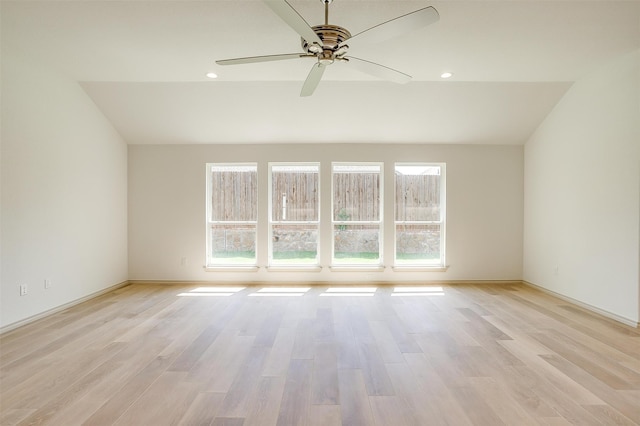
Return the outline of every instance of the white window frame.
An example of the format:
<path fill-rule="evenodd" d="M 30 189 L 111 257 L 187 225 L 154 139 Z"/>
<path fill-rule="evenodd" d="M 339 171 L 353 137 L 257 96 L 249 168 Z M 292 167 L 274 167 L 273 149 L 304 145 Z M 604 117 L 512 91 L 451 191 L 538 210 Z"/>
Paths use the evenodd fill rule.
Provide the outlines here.
<path fill-rule="evenodd" d="M 396 202 L 398 194 L 396 192 L 395 172 L 398 166 L 411 166 L 434 167 L 440 168 L 440 216 L 439 220 L 409 221 L 399 221 L 395 216 L 395 211 L 396 207 L 394 204 L 394 246 L 393 250 L 394 268 L 445 268 L 446 262 L 445 258 L 446 252 L 445 239 L 446 233 L 446 163 L 412 162 L 396 162 L 393 169 L 394 175 L 394 180 L 393 184 L 394 192 L 394 203 Z M 397 254 L 397 231 L 398 225 L 440 225 L 440 256 L 437 262 L 398 263 Z"/>
<path fill-rule="evenodd" d="M 320 233 L 321 215 L 321 162 L 274 162 L 268 164 L 268 257 L 268 261 L 269 267 L 285 268 L 318 267 L 320 260 L 320 253 L 321 237 Z M 273 166 L 312 166 L 317 167 L 318 181 L 317 203 L 318 207 L 318 218 L 314 221 L 275 221 L 273 218 L 273 179 Z M 282 262 L 274 262 L 273 257 L 273 229 L 274 225 L 316 225 L 318 232 L 316 244 L 316 257 L 314 263 L 299 264 Z"/>
<path fill-rule="evenodd" d="M 384 211 L 385 207 L 384 198 L 384 162 L 331 162 L 331 244 L 331 264 L 332 268 L 383 268 L 384 262 Z M 335 220 L 334 216 L 335 198 L 334 175 L 334 170 L 336 166 L 374 166 L 379 167 L 379 207 L 378 205 L 379 215 L 378 220 L 374 221 L 345 221 Z M 335 228 L 340 225 L 377 225 L 379 230 L 378 239 L 378 263 L 348 263 L 336 262 L 335 253 Z"/>
<path fill-rule="evenodd" d="M 258 163 L 252 162 L 225 162 L 223 163 L 207 163 L 206 166 L 206 268 L 216 268 L 220 267 L 225 268 L 229 267 L 232 268 L 254 268 L 257 266 L 258 252 L 258 224 L 260 188 L 259 183 Z M 252 221 L 216 221 L 212 220 L 212 204 L 213 200 L 212 173 L 214 167 L 245 167 L 248 166 L 255 167 L 257 180 L 256 185 L 256 210 L 255 214 L 256 220 Z M 255 258 L 253 263 L 214 262 L 212 254 L 212 225 L 246 225 L 251 223 L 255 228 Z"/>

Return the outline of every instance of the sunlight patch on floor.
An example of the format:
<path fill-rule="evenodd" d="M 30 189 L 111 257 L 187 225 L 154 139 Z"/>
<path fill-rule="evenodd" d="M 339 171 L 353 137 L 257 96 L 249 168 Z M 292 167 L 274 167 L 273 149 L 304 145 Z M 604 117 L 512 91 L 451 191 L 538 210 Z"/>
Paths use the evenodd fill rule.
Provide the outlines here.
<path fill-rule="evenodd" d="M 319 295 L 322 297 L 370 297 L 374 296 L 375 292 L 377 291 L 377 287 L 330 287 L 324 292 Z"/>
<path fill-rule="evenodd" d="M 302 296 L 312 288 L 310 287 L 264 287 L 256 292 L 248 294 L 250 296 L 273 297 L 296 297 Z"/>
<path fill-rule="evenodd" d="M 445 295 L 443 287 L 439 286 L 402 286 L 400 287 L 395 287 L 393 292 L 390 296 L 424 296 L 428 297 L 435 296 L 443 296 Z"/>
<path fill-rule="evenodd" d="M 247 287 L 225 287 L 210 286 L 206 287 L 200 287 L 193 289 L 188 292 L 179 293 L 178 296 L 181 297 L 227 297 L 232 295 L 245 289 Z"/>

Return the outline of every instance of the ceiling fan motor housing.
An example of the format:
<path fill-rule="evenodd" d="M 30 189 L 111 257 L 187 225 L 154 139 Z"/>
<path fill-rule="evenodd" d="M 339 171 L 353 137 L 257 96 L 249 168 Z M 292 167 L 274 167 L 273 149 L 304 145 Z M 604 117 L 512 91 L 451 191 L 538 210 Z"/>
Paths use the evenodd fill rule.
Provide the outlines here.
<path fill-rule="evenodd" d="M 340 59 L 347 53 L 348 45 L 340 45 L 351 37 L 351 33 L 346 29 L 336 25 L 325 24 L 311 27 L 323 43 L 323 47 L 315 44 L 307 42 L 303 37 L 301 40 L 301 45 L 305 52 L 318 57 L 321 61 L 329 63 L 336 59 Z"/>

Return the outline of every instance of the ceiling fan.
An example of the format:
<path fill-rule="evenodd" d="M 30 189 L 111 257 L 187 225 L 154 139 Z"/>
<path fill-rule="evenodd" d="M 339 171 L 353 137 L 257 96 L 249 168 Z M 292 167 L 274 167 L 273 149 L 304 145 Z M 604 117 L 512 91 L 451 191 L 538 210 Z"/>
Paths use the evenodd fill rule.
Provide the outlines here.
<path fill-rule="evenodd" d="M 411 76 L 397 70 L 373 62 L 347 55 L 349 47 L 346 43 L 356 37 L 360 40 L 374 42 L 386 40 L 396 37 L 433 23 L 439 19 L 439 15 L 435 8 L 429 6 L 395 18 L 372 27 L 354 35 L 345 28 L 340 26 L 329 24 L 329 5 L 333 0 L 319 0 L 324 4 L 325 14 L 325 20 L 324 24 L 311 27 L 297 11 L 285 0 L 263 0 L 280 18 L 301 36 L 302 48 L 305 53 L 292 53 L 219 60 L 215 62 L 219 65 L 231 65 L 284 60 L 302 58 L 317 58 L 303 85 L 300 96 L 308 96 L 312 95 L 319 83 L 327 66 L 337 61 L 349 63 L 355 68 L 362 72 L 397 83 L 406 83 L 411 80 Z"/>

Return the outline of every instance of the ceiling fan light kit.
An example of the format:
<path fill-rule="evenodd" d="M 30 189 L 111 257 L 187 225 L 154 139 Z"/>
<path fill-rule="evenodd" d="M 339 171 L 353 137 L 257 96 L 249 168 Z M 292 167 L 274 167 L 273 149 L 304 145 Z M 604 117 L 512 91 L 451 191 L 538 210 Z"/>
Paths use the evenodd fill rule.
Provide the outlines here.
<path fill-rule="evenodd" d="M 411 80 L 411 76 L 389 67 L 377 63 L 346 55 L 350 49 L 346 42 L 357 37 L 364 41 L 377 42 L 393 38 L 407 33 L 435 22 L 439 19 L 438 13 L 434 7 L 426 7 L 382 23 L 354 35 L 343 27 L 329 24 L 329 6 L 333 0 L 319 0 L 324 4 L 325 12 L 325 20 L 324 24 L 311 27 L 297 11 L 285 0 L 263 0 L 265 4 L 296 32 L 300 35 L 302 48 L 305 53 L 295 53 L 228 59 L 215 61 L 219 65 L 231 65 L 304 58 L 314 58 L 318 61 L 311 69 L 303 85 L 300 96 L 309 96 L 313 94 L 318 85 L 327 66 L 331 65 L 337 61 L 351 64 L 355 69 L 373 76 L 397 83 L 405 83 Z"/>

